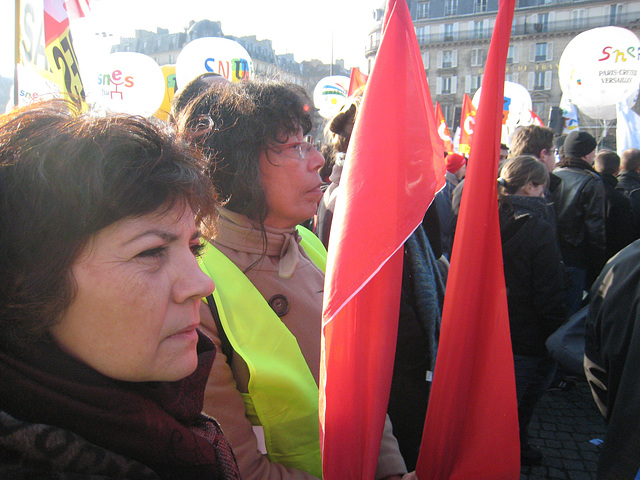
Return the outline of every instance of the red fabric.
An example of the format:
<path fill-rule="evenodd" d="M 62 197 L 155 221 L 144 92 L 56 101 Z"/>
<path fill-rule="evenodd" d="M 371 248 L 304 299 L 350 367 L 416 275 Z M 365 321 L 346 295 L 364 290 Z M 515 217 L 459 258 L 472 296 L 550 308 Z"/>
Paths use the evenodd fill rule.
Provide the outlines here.
<path fill-rule="evenodd" d="M 536 113 L 531 110 L 529 110 L 531 114 L 533 124 L 535 125 L 544 126 L 544 124 L 540 118 Z"/>
<path fill-rule="evenodd" d="M 515 0 L 500 0 L 498 14 L 485 70 L 483 94 L 480 101 L 472 150 L 468 166 L 453 248 L 444 306 L 438 353 L 416 473 L 421 480 L 518 480 L 520 471 L 519 442 L 515 385 L 498 215 L 496 183 L 501 129 L 505 65 L 515 4 Z"/>
<path fill-rule="evenodd" d="M 440 104 L 436 101 L 436 123 L 438 127 L 438 135 L 442 142 L 443 152 L 447 152 L 449 153 L 454 152 L 453 142 L 442 111 Z"/>
<path fill-rule="evenodd" d="M 466 93 L 463 98 L 463 102 L 461 114 L 461 132 L 458 149 L 459 153 L 469 156 L 475 125 L 477 112 L 469 96 Z M 501 116 L 501 122 L 502 120 L 502 114 Z"/>
<path fill-rule="evenodd" d="M 58 39 L 66 30 L 69 26 L 69 19 L 65 5 L 65 0 L 44 0 L 44 24 L 45 46 L 49 46 L 54 41 Z"/>
<path fill-rule="evenodd" d="M 66 0 L 66 4 L 67 10 L 71 19 L 80 18 L 85 16 L 89 13 L 91 8 L 90 4 L 97 0 Z"/>
<path fill-rule="evenodd" d="M 365 85 L 369 76 L 363 74 L 357 67 L 351 68 L 350 83 L 348 91 L 348 96 L 352 96 L 357 90 Z"/>
<path fill-rule="evenodd" d="M 396 339 L 402 269 L 403 244 L 420 223 L 435 194 L 444 184 L 444 160 L 437 137 L 434 111 L 412 22 L 405 0 L 389 0 L 381 42 L 374 68 L 369 78 L 350 142 L 333 219 L 326 276 L 323 321 L 323 345 L 321 365 L 320 397 L 321 444 L 323 451 L 323 476 L 325 480 L 374 478 L 389 393 Z"/>

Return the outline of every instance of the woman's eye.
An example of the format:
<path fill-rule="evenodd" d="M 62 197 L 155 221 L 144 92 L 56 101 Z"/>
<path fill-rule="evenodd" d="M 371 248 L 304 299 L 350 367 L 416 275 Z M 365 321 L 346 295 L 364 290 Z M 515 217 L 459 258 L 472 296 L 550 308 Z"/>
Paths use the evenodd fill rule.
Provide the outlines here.
<path fill-rule="evenodd" d="M 166 248 L 166 247 L 162 246 L 164 247 L 157 247 L 143 251 L 137 255 L 138 257 L 149 258 L 157 258 L 161 257 L 165 254 Z"/>
<path fill-rule="evenodd" d="M 190 247 L 192 252 L 195 257 L 199 257 L 203 254 L 206 244 L 204 243 L 200 243 L 193 245 Z"/>

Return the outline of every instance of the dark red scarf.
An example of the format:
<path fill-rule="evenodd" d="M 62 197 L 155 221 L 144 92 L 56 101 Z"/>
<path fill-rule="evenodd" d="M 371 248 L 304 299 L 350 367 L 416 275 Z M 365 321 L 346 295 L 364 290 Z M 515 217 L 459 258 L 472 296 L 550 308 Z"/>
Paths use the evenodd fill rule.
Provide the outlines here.
<path fill-rule="evenodd" d="M 176 382 L 149 382 L 145 383 L 123 382 L 110 379 L 66 355 L 51 341 L 29 345 L 29 352 L 20 354 L 0 352 L 0 409 L 23 421 L 50 425 L 74 432 L 92 443 L 143 463 L 163 478 L 200 479 L 240 479 L 233 454 L 217 423 L 212 419 L 201 414 L 204 390 L 215 355 L 215 346 L 201 333 L 198 345 L 198 367 L 192 375 Z"/>

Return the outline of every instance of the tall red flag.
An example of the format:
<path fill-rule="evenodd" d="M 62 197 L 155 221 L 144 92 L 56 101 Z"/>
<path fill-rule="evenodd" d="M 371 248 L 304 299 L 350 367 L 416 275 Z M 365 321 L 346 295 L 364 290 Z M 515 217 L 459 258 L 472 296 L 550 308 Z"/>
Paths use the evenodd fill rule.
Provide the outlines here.
<path fill-rule="evenodd" d="M 341 188 L 333 218 L 326 277 L 320 386 L 321 445 L 323 452 L 323 479 L 371 480 L 374 476 L 388 401 L 397 331 L 402 267 L 403 244 L 420 223 L 435 194 L 444 184 L 444 160 L 438 141 L 433 108 L 418 45 L 406 0 L 389 0 L 379 49 L 373 70 L 369 77 L 352 136 L 341 180 Z"/>
<path fill-rule="evenodd" d="M 359 68 L 355 67 L 351 69 L 350 79 L 350 83 L 348 91 L 348 96 L 353 95 L 359 88 L 364 86 L 367 82 L 368 76 L 362 73 Z"/>
<path fill-rule="evenodd" d="M 471 155 L 468 166 L 453 248 L 443 311 L 438 352 L 418 463 L 416 471 L 420 480 L 472 479 L 477 480 L 518 480 L 520 470 L 519 441 L 515 383 L 497 206 L 497 172 L 502 118 L 505 65 L 515 4 L 515 0 L 501 0 L 487 60 Z"/>
<path fill-rule="evenodd" d="M 461 115 L 461 122 L 460 124 L 461 132 L 458 149 L 458 152 L 464 155 L 469 156 L 471 148 L 471 143 L 474 132 L 477 112 L 470 97 L 466 94 L 464 94 Z"/>
<path fill-rule="evenodd" d="M 448 128 L 439 102 L 436 102 L 436 123 L 438 130 L 438 135 L 442 142 L 443 150 L 450 153 L 454 151 L 452 139 Z"/>

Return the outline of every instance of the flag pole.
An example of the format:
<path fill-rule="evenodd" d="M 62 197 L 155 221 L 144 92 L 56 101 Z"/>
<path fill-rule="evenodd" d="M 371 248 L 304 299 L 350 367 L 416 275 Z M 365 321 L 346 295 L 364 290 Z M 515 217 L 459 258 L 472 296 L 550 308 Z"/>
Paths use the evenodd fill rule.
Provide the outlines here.
<path fill-rule="evenodd" d="M 13 87 L 14 107 L 18 105 L 18 64 L 20 60 L 20 0 L 15 0 L 15 12 L 14 43 L 14 76 Z"/>

